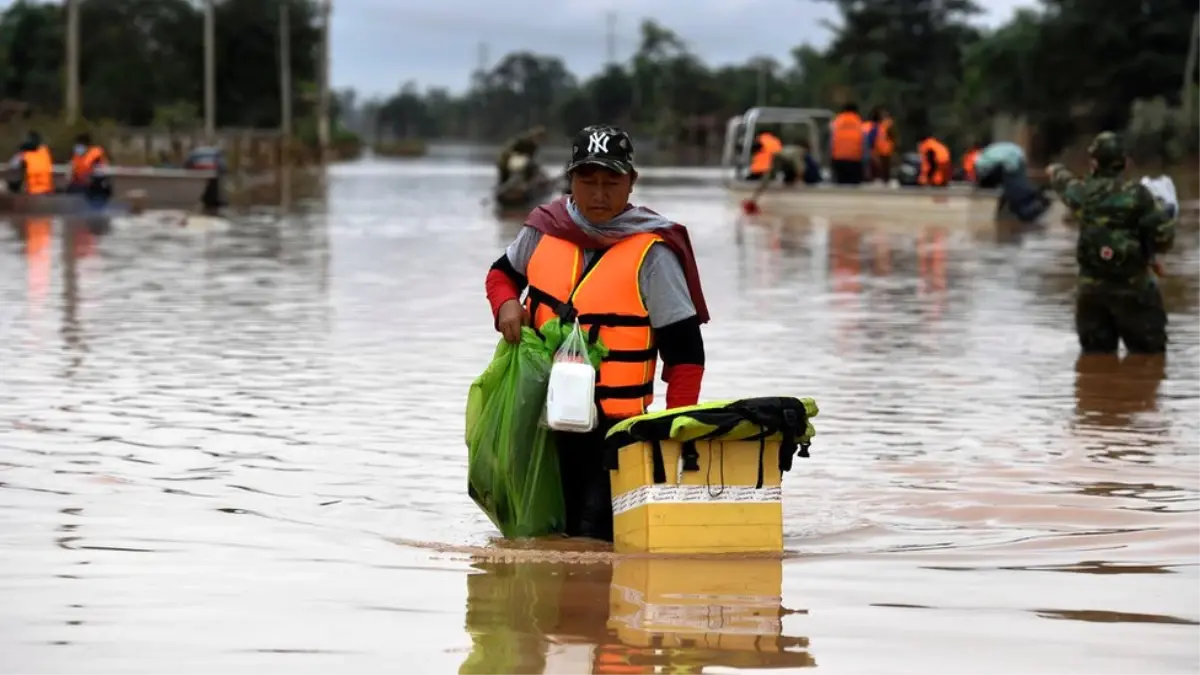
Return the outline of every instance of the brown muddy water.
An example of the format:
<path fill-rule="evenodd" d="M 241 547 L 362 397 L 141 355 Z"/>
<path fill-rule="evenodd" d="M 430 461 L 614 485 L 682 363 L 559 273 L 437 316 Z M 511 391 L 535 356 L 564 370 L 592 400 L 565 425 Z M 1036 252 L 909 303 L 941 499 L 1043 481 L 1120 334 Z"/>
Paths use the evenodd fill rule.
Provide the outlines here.
<path fill-rule="evenodd" d="M 1042 231 L 761 218 L 745 223 L 717 190 L 660 183 L 638 190 L 636 199 L 690 225 L 715 319 L 706 329 L 709 360 L 704 399 L 780 394 L 816 397 L 821 407 L 812 454 L 785 477 L 785 560 L 691 560 L 621 557 L 560 543 L 506 549 L 466 495 L 462 408 L 469 383 L 484 367 L 496 342 L 483 292 L 483 275 L 517 228 L 480 203 L 491 178 L 486 168 L 451 164 L 371 162 L 334 168 L 320 198 L 282 220 L 268 214 L 239 218 L 230 228 L 180 227 L 150 218 L 120 221 L 102 237 L 62 223 L 14 223 L 0 226 L 0 670 L 7 672 L 566 672 L 627 673 L 816 669 L 831 673 L 1195 673 L 1200 666 L 1200 465 L 1200 320 L 1196 228 L 1182 231 L 1166 282 L 1172 340 L 1166 361 L 1078 361 L 1071 316 L 1072 232 L 1060 226 Z"/>

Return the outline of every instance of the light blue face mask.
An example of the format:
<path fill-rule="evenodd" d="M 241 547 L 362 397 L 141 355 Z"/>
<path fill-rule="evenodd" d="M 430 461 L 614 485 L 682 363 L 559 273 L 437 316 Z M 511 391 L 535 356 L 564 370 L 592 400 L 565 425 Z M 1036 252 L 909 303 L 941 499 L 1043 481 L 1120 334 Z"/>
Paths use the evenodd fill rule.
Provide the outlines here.
<path fill-rule="evenodd" d="M 75 155 L 82 156 L 87 150 L 87 146 L 80 144 L 76 144 L 74 148 Z"/>

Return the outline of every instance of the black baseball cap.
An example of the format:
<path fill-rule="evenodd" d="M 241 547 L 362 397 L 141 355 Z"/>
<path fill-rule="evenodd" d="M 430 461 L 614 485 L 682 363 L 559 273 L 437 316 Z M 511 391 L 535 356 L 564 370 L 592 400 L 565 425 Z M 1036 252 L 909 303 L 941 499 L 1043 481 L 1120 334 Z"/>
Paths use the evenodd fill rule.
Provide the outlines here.
<path fill-rule="evenodd" d="M 609 125 L 591 125 L 580 130 L 572 140 L 572 155 L 565 172 L 569 174 L 580 166 L 591 165 L 602 167 L 623 174 L 634 173 L 634 151 L 631 137 L 624 131 L 617 127 Z"/>

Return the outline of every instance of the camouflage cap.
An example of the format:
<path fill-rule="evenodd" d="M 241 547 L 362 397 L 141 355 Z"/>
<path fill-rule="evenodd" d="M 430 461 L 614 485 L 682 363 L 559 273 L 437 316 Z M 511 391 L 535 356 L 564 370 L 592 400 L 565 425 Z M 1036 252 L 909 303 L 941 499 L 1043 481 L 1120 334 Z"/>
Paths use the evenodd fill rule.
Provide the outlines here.
<path fill-rule="evenodd" d="M 586 127 L 576 134 L 572 146 L 572 156 L 564 172 L 569 175 L 577 168 L 584 165 L 593 165 L 602 167 L 621 174 L 629 174 L 634 172 L 634 151 L 630 135 L 618 127 L 601 124 Z"/>
<path fill-rule="evenodd" d="M 1123 165 L 1126 157 L 1125 148 L 1121 138 L 1115 133 L 1110 131 L 1105 131 L 1097 135 L 1088 147 L 1089 156 L 1096 162 L 1097 166 L 1107 168 L 1115 168 Z"/>

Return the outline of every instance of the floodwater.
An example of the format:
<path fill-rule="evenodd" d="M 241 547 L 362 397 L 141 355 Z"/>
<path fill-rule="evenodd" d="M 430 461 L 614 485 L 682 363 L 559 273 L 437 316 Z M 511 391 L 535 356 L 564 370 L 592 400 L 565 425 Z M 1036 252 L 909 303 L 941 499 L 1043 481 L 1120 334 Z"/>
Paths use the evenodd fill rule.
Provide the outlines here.
<path fill-rule="evenodd" d="M 0 227 L 0 670 L 7 672 L 678 672 L 815 669 L 830 673 L 1195 673 L 1200 666 L 1200 465 L 1200 293 L 1196 227 L 1183 228 L 1165 280 L 1173 340 L 1166 361 L 1078 361 L 1071 316 L 1072 232 L 1062 227 L 1042 231 L 761 218 L 747 223 L 710 187 L 656 183 L 636 192 L 636 199 L 690 225 L 712 309 L 704 399 L 780 394 L 816 397 L 821 409 L 813 452 L 784 477 L 786 560 L 675 560 L 523 548 L 498 556 L 494 530 L 466 496 L 463 408 L 469 382 L 483 369 L 496 342 L 482 288 L 485 271 L 520 225 L 498 220 L 484 203 L 488 170 L 453 163 L 368 163 L 333 168 L 323 196 L 290 217 L 248 216 L 227 229 L 177 226 L 150 218 L 118 222 L 108 235 L 41 221 Z"/>

